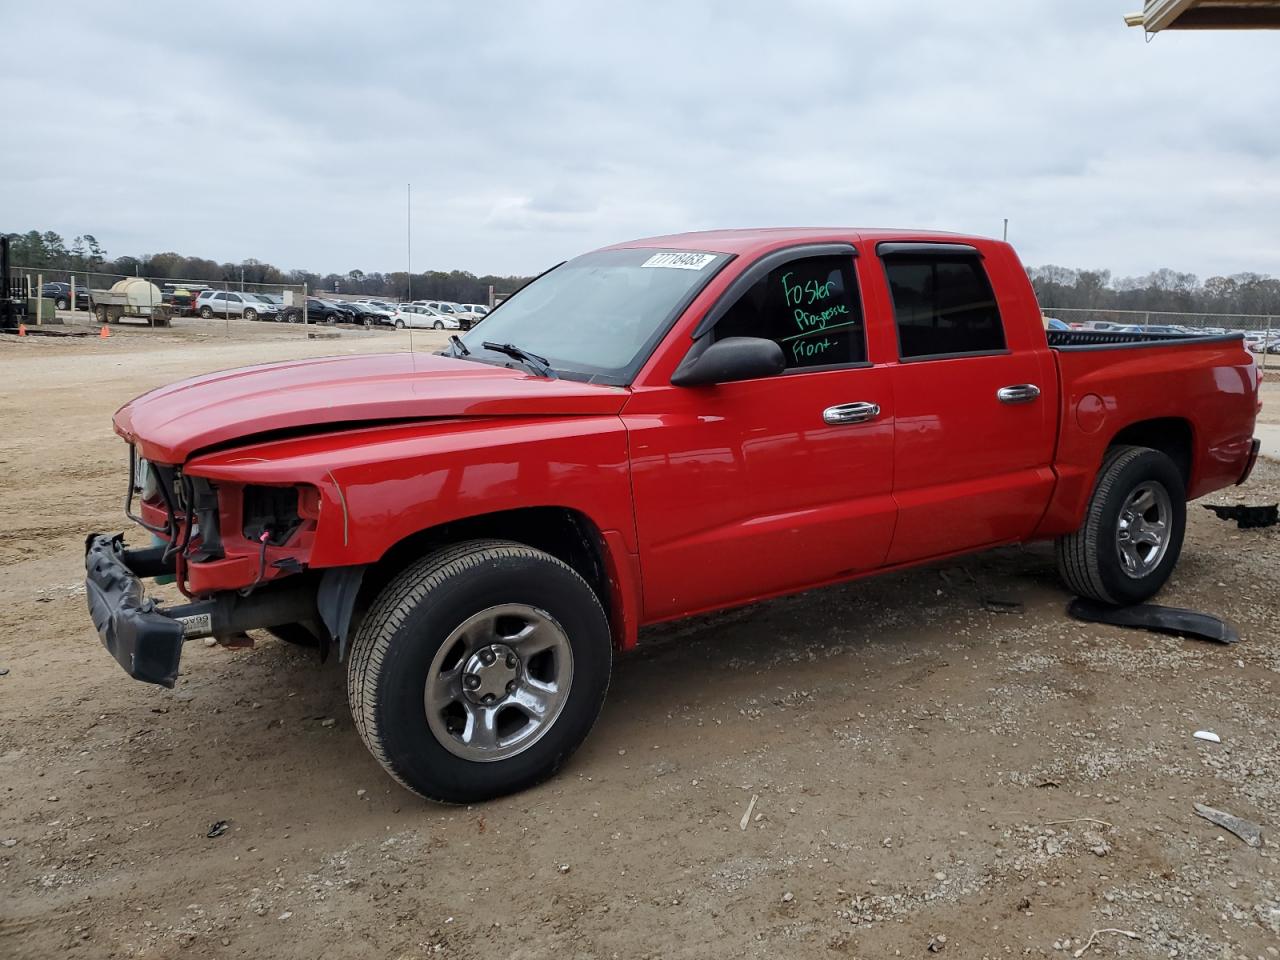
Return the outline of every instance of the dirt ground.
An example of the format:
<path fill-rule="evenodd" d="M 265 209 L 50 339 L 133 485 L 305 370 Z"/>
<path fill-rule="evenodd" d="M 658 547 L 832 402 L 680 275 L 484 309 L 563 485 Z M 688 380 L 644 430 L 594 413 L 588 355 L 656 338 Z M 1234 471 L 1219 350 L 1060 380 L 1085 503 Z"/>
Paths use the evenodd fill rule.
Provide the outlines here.
<path fill-rule="evenodd" d="M 1268 958 L 1280 956 L 1280 598 L 1280 528 L 1244 532 L 1193 505 L 1184 557 L 1162 601 L 1226 615 L 1244 636 L 1234 648 L 1071 622 L 1047 546 L 1004 551 L 647 631 L 637 652 L 619 660 L 604 714 L 589 741 L 553 782 L 521 795 L 468 809 L 424 804 L 388 779 L 361 745 L 347 711 L 341 667 L 264 637 L 251 650 L 189 645 L 175 691 L 130 681 L 102 648 L 85 612 L 81 556 L 86 532 L 123 529 L 124 445 L 110 432 L 109 414 L 131 395 L 183 375 L 268 359 L 406 347 L 405 334 L 351 334 L 329 341 L 259 324 L 248 341 L 211 329 L 73 341 L 0 338 L 0 670 L 0 868 L 0 957 L 491 958 L 1050 956 Z M 1262 824 L 1265 844 L 1256 850 L 1193 814 L 1198 801 Z M 1280 498 L 1280 465 L 1262 462 L 1249 486 L 1210 499 L 1271 504 Z M 1220 734 L 1220 746 L 1192 738 L 1198 729 Z"/>

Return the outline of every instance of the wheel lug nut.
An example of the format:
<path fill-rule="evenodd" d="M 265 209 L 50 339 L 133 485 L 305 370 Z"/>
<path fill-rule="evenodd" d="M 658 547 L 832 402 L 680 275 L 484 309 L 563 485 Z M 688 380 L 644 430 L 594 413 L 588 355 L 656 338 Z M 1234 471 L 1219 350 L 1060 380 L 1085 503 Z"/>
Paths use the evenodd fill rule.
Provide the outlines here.
<path fill-rule="evenodd" d="M 483 702 L 488 703 L 492 703 L 494 699 L 494 694 L 490 693 L 483 696 Z"/>
<path fill-rule="evenodd" d="M 475 689 L 479 687 L 480 683 L 480 678 L 473 674 L 469 674 L 464 678 L 464 682 L 468 689 Z"/>
<path fill-rule="evenodd" d="M 516 688 L 516 684 L 514 680 L 507 682 L 506 689 L 508 693 L 514 692 Z"/>
<path fill-rule="evenodd" d="M 517 661 L 514 655 L 509 655 L 507 658 L 506 663 L 509 668 L 515 668 L 517 664 Z"/>

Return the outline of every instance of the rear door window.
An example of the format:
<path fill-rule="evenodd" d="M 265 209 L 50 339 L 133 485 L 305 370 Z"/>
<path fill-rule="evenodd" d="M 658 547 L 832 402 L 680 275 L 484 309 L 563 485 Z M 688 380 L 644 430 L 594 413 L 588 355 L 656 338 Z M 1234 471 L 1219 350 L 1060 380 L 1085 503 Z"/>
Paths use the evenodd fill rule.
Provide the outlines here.
<path fill-rule="evenodd" d="M 901 359 L 910 359 L 1004 352 L 1006 344 L 1001 318 L 992 288 L 979 257 L 975 255 L 895 253 L 884 257 L 883 261 L 892 297 Z"/>
<path fill-rule="evenodd" d="M 775 268 L 751 286 L 715 325 L 715 340 L 731 337 L 754 337 L 774 340 L 782 348 L 788 370 L 864 363 L 867 357 L 862 308 L 851 256 L 836 255 L 800 258 Z"/>

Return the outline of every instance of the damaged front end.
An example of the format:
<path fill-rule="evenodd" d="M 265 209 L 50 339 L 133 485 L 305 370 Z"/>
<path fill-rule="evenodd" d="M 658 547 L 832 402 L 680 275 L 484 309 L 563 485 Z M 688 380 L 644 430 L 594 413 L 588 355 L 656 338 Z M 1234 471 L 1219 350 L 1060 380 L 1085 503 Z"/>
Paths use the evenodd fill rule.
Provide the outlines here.
<path fill-rule="evenodd" d="M 102 642 L 132 678 L 172 688 L 176 680 L 183 642 L 204 636 L 226 640 L 251 629 L 267 629 L 294 624 L 314 624 L 324 649 L 330 639 L 345 637 L 362 568 L 333 568 L 318 574 L 306 569 L 319 511 L 319 494 L 311 487 L 224 484 L 184 475 L 179 467 L 147 463 L 131 445 L 125 514 L 152 534 L 153 546 L 127 550 L 123 534 L 91 534 L 86 541 L 86 592 L 90 613 Z M 189 602 L 165 606 L 145 595 L 142 579 L 171 577 Z"/>

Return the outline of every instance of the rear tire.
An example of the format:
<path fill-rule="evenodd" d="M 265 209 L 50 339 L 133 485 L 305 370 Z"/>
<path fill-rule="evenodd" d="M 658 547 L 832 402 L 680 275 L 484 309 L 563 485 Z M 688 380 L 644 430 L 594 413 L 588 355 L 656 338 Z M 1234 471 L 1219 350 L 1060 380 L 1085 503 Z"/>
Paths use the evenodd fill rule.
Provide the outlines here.
<path fill-rule="evenodd" d="M 394 321 L 394 325 L 396 329 L 404 329 L 405 325 L 403 320 L 398 319 Z"/>
<path fill-rule="evenodd" d="M 63 311 L 67 310 L 69 307 L 69 301 L 64 298 L 55 299 L 55 309 Z"/>
<path fill-rule="evenodd" d="M 348 666 L 348 693 L 356 728 L 373 755 L 400 784 L 428 799 L 457 803 L 480 801 L 528 788 L 550 777 L 587 736 L 600 711 L 609 682 L 612 648 L 607 617 L 593 589 L 571 567 L 545 553 L 517 543 L 490 540 L 465 542 L 430 554 L 400 573 L 378 596 L 355 634 Z"/>
<path fill-rule="evenodd" d="M 1068 588 L 1082 596 L 1119 606 L 1141 603 L 1151 598 L 1164 586 L 1178 561 L 1185 533 L 1186 499 L 1183 477 L 1174 462 L 1163 452 L 1144 447 L 1121 445 L 1109 450 L 1100 471 L 1081 528 L 1056 540 L 1058 571 Z"/>
<path fill-rule="evenodd" d="M 213 312 L 211 308 L 207 306 L 205 306 L 200 309 L 199 314 L 203 319 L 208 320 L 213 319 Z"/>

